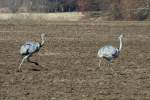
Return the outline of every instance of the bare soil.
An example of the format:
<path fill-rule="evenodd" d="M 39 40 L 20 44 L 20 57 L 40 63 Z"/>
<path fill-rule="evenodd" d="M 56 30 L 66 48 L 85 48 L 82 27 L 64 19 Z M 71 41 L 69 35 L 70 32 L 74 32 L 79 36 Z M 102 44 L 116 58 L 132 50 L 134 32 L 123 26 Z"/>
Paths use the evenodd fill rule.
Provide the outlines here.
<path fill-rule="evenodd" d="M 101 24 L 72 22 L 58 22 L 60 23 L 38 24 L 29 25 L 27 24 L 22 25 L 14 24 L 0 24 L 0 100 L 150 100 L 150 34 L 150 25 L 138 24 L 138 25 L 130 23 L 126 25 L 122 25 L 121 22 L 117 22 L 120 24 L 110 25 L 114 22 L 107 23 L 102 25 Z M 32 60 L 38 62 L 40 66 L 25 62 L 22 67 L 23 72 L 15 72 L 21 60 L 19 52 L 20 47 L 25 41 L 29 40 L 36 41 L 40 41 L 40 33 L 44 32 L 47 34 L 46 41 L 45 45 L 39 52 L 32 56 Z M 106 62 L 104 61 L 101 67 L 98 67 L 98 63 L 97 52 L 99 48 L 107 44 L 111 44 L 117 47 L 119 44 L 118 37 L 120 33 L 124 33 L 123 44 L 123 48 L 120 54 L 119 58 L 115 59 L 111 65 L 107 66 Z"/>

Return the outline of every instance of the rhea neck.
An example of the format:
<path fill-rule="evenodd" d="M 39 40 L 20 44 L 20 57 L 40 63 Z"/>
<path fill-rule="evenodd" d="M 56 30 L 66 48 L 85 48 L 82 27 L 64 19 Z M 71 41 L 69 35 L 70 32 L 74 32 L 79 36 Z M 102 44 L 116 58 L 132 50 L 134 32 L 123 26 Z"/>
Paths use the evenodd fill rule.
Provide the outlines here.
<path fill-rule="evenodd" d="M 119 47 L 119 51 L 121 51 L 122 47 L 122 37 L 119 37 L 120 44 Z"/>
<path fill-rule="evenodd" d="M 40 46 L 42 47 L 44 44 L 45 40 L 44 39 L 44 35 L 41 35 L 41 41 Z"/>

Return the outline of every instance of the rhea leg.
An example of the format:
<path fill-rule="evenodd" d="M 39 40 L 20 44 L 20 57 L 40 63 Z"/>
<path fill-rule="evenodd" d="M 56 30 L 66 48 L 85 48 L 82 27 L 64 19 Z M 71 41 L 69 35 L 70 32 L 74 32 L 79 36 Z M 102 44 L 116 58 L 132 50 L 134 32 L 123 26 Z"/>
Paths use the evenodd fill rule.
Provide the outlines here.
<path fill-rule="evenodd" d="M 113 73 L 114 71 L 112 67 L 112 59 L 109 59 L 108 62 L 108 66 L 111 70 Z"/>
<path fill-rule="evenodd" d="M 23 64 L 24 60 L 28 58 L 29 56 L 30 55 L 25 55 L 27 56 L 24 56 L 18 68 L 18 71 L 21 71 L 21 65 Z"/>
<path fill-rule="evenodd" d="M 99 67 L 100 67 L 102 62 L 102 58 L 100 58 L 99 61 Z"/>

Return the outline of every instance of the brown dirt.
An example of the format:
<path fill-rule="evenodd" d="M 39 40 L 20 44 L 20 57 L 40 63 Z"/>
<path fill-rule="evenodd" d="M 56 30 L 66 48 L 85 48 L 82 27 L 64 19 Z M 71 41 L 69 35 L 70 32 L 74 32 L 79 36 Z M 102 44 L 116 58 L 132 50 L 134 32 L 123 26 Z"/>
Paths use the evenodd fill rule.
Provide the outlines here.
<path fill-rule="evenodd" d="M 124 26 L 118 25 L 112 25 L 112 26 L 108 23 L 102 26 L 97 24 L 73 23 L 63 23 L 54 23 L 46 25 L 26 25 L 0 24 L 0 100 L 111 100 L 150 100 L 150 46 L 149 48 L 150 40 L 150 25 L 129 25 Z M 40 41 L 40 32 L 45 32 L 47 35 L 47 40 L 44 46 L 39 53 L 35 54 L 31 59 L 39 62 L 40 66 L 38 66 L 25 62 L 22 67 L 23 72 L 15 72 L 21 60 L 19 53 L 20 46 L 27 40 L 35 40 Z M 119 57 L 120 58 L 115 59 L 109 68 L 104 62 L 100 69 L 98 66 L 97 52 L 99 48 L 106 44 L 111 44 L 118 47 L 118 37 L 121 32 L 126 36 L 123 39 L 123 49 Z M 112 67 L 112 71 L 110 67 Z"/>

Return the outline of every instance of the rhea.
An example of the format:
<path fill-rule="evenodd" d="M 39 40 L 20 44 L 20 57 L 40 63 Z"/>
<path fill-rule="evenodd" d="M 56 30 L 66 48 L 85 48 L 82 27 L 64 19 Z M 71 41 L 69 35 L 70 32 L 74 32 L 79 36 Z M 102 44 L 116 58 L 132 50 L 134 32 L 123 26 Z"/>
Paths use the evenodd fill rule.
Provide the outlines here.
<path fill-rule="evenodd" d="M 31 61 L 30 58 L 34 53 L 38 52 L 43 45 L 44 45 L 45 39 L 45 35 L 43 32 L 41 35 L 41 42 L 38 42 L 28 41 L 23 44 L 20 49 L 20 53 L 23 58 L 18 68 L 18 71 L 22 71 L 21 68 L 22 65 L 25 60 L 27 60 L 27 62 L 33 63 L 37 65 L 39 64 L 36 62 Z"/>
<path fill-rule="evenodd" d="M 122 47 L 122 42 L 123 34 L 122 34 L 117 38 L 119 38 L 120 44 L 119 48 L 116 48 L 111 45 L 107 45 L 103 47 L 98 50 L 99 64 L 99 68 L 101 64 L 101 62 L 102 59 L 106 59 L 109 63 L 111 63 L 113 59 L 118 57 L 121 51 Z"/>

